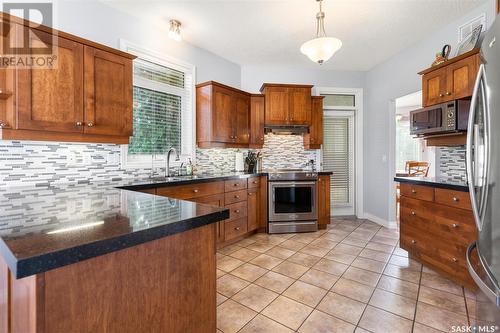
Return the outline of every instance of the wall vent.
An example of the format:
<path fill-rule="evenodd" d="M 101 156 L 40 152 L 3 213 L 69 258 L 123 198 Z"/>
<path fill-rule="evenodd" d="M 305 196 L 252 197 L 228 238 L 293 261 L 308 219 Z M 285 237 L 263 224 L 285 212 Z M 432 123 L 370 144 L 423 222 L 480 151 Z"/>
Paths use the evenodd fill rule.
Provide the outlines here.
<path fill-rule="evenodd" d="M 486 13 L 484 13 L 479 16 L 469 21 L 462 25 L 458 28 L 458 41 L 459 43 L 465 39 L 473 30 L 473 29 L 482 24 L 482 31 L 483 33 L 486 29 Z"/>

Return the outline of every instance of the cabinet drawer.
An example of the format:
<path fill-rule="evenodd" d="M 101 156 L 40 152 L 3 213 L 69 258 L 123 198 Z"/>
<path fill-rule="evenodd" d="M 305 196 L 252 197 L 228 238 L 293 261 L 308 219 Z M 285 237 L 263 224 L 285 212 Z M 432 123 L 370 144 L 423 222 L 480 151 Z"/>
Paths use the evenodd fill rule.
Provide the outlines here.
<path fill-rule="evenodd" d="M 401 196 L 405 196 L 410 198 L 421 199 L 419 200 L 433 201 L 434 199 L 434 188 L 432 187 L 416 185 L 405 183 L 401 183 L 400 186 Z"/>
<path fill-rule="evenodd" d="M 224 224 L 225 241 L 228 241 L 244 234 L 247 232 L 247 222 L 246 218 L 242 218 L 230 221 L 225 221 Z"/>
<path fill-rule="evenodd" d="M 258 188 L 260 185 L 260 177 L 253 177 L 248 179 L 248 188 Z"/>
<path fill-rule="evenodd" d="M 215 194 L 224 193 L 224 182 L 210 182 L 208 183 L 203 183 L 195 184 L 183 185 L 168 187 L 163 187 L 157 188 L 157 195 L 170 197 L 180 199 L 185 199 L 202 197 Z"/>
<path fill-rule="evenodd" d="M 229 221 L 237 219 L 244 217 L 246 218 L 247 214 L 247 203 L 245 200 L 244 202 L 234 203 L 235 204 L 226 205 L 225 207 L 230 210 L 230 216 L 228 220 Z"/>
<path fill-rule="evenodd" d="M 238 202 L 246 201 L 247 199 L 247 190 L 245 189 L 243 190 L 225 193 L 225 204 L 227 205 L 232 204 Z"/>
<path fill-rule="evenodd" d="M 189 198 L 188 200 L 199 203 L 204 204 L 221 207 L 223 207 L 225 202 L 224 198 L 224 194 L 220 193 L 221 194 L 217 194 L 200 197 L 194 198 Z"/>
<path fill-rule="evenodd" d="M 229 180 L 225 181 L 225 192 L 240 191 L 238 190 L 246 189 L 247 187 L 247 179 L 236 179 L 234 180 Z"/>
<path fill-rule="evenodd" d="M 435 202 L 441 204 L 449 206 L 463 209 L 472 210 L 471 203 L 469 195 L 469 192 L 465 192 L 436 188 L 435 191 Z"/>

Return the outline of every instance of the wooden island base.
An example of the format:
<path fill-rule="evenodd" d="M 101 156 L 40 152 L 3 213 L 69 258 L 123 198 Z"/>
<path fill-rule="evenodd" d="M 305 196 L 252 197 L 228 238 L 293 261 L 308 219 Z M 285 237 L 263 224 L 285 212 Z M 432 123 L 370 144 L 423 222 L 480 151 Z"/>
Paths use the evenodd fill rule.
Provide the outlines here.
<path fill-rule="evenodd" d="M 0 257 L 0 331 L 17 333 L 120 332 L 173 332 L 216 332 L 216 264 L 215 259 L 216 223 L 205 226 L 121 250 L 17 280 L 13 277 L 4 261 Z"/>

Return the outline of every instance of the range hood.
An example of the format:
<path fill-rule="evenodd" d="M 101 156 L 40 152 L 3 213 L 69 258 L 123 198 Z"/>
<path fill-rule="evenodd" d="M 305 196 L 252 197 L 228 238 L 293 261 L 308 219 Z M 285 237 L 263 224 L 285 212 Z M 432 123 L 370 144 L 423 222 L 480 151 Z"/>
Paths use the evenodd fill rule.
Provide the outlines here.
<path fill-rule="evenodd" d="M 269 133 L 285 135 L 301 135 L 305 133 L 308 133 L 308 126 L 300 125 L 265 125 L 264 127 L 265 133 Z"/>

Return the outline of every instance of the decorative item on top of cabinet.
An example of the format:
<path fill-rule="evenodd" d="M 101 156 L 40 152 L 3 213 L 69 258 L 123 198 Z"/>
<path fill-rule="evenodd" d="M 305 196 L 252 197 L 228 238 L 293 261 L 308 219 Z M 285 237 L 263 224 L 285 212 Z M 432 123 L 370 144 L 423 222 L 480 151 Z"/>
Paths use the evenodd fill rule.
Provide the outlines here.
<path fill-rule="evenodd" d="M 9 140 L 33 140 L 74 142 L 127 143 L 132 132 L 132 62 L 135 56 L 59 31 L 11 16 L 5 13 L 0 13 L 0 19 L 3 25 L 2 43 L 15 40 L 18 45 L 23 41 L 24 36 L 29 36 L 31 45 L 44 47 L 53 43 L 57 56 L 57 62 L 53 68 L 0 68 L 0 82 L 5 85 L 5 102 L 0 107 L 0 139 Z M 4 28 L 10 24 L 11 29 Z M 7 97 L 13 92 L 13 97 Z"/>
<path fill-rule="evenodd" d="M 325 229 L 328 223 L 330 225 L 331 209 L 330 178 L 332 178 L 328 175 L 320 175 L 318 178 L 317 192 L 318 208 L 318 229 Z"/>
<path fill-rule="evenodd" d="M 265 106 L 265 99 L 264 95 L 258 94 L 252 94 L 250 98 L 250 135 L 249 148 L 259 149 L 263 147 L 264 141 L 264 134 Z"/>
<path fill-rule="evenodd" d="M 197 145 L 201 148 L 210 148 L 219 147 L 224 148 L 237 147 L 244 148 L 249 146 L 249 124 L 250 102 L 250 94 L 214 81 L 209 81 L 196 85 L 196 93 Z"/>
<path fill-rule="evenodd" d="M 480 58 L 479 49 L 476 48 L 457 57 L 451 59 L 443 63 L 420 72 L 419 74 L 422 75 L 422 86 L 423 98 L 422 103 L 423 107 L 431 106 L 437 104 L 453 100 L 470 97 L 472 96 L 472 92 L 480 64 Z"/>
<path fill-rule="evenodd" d="M 311 124 L 309 127 L 309 132 L 305 134 L 303 138 L 304 142 L 304 149 L 320 149 L 323 142 L 323 102 L 324 96 L 312 96 Z"/>
<path fill-rule="evenodd" d="M 265 96 L 265 125 L 302 125 L 309 126 L 311 123 L 311 91 L 312 85 L 278 84 L 264 83 L 260 89 Z"/>

